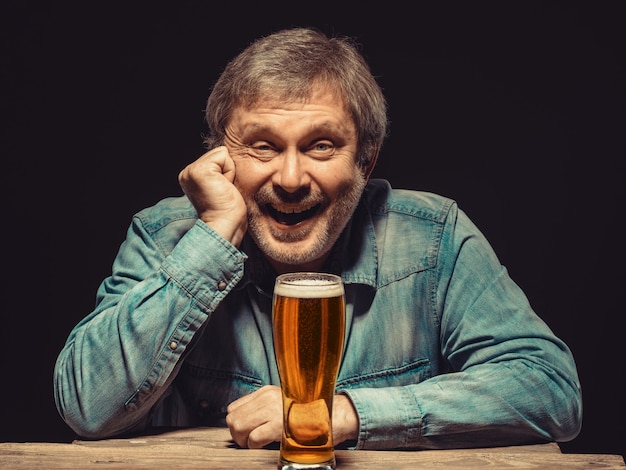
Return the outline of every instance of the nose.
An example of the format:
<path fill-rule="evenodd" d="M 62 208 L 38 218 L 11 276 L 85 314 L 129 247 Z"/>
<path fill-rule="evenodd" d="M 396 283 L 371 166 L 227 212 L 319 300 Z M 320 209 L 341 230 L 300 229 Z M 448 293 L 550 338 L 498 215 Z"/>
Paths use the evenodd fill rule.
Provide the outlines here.
<path fill-rule="evenodd" d="M 306 167 L 306 156 L 302 155 L 297 149 L 286 149 L 283 153 L 276 161 L 278 166 L 274 174 L 273 180 L 273 184 L 279 186 L 286 191 L 290 193 L 294 193 L 303 187 L 308 187 L 310 184 L 310 176 Z"/>

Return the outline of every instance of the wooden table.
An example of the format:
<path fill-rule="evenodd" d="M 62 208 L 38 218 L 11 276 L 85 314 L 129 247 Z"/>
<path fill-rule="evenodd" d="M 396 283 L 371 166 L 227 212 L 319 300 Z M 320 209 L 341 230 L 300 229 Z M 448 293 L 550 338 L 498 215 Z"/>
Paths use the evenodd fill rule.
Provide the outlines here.
<path fill-rule="evenodd" d="M 251 450 L 238 448 L 230 438 L 228 430 L 224 428 L 195 428 L 170 431 L 132 438 L 91 441 L 77 440 L 71 443 L 0 443 L 0 468 L 10 470 L 34 469 L 41 470 L 68 469 L 165 469 L 277 469 L 278 450 L 270 449 Z M 622 469 L 626 468 L 623 457 L 615 455 L 585 454 L 562 454 L 557 444 L 550 444 L 465 450 L 391 451 L 364 451 L 336 450 L 337 470 L 356 468 L 379 469 L 418 469 L 422 468 L 461 469 L 561 469 L 571 468 Z"/>

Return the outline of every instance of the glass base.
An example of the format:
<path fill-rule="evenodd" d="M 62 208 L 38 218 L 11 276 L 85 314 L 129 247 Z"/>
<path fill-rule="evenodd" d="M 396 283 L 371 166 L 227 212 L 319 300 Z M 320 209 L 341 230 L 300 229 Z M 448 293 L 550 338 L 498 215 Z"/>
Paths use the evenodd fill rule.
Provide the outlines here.
<path fill-rule="evenodd" d="M 318 463 L 298 463 L 290 462 L 286 461 L 281 458 L 278 463 L 278 469 L 281 470 L 335 470 L 336 466 L 336 463 L 334 458 L 326 462 Z"/>

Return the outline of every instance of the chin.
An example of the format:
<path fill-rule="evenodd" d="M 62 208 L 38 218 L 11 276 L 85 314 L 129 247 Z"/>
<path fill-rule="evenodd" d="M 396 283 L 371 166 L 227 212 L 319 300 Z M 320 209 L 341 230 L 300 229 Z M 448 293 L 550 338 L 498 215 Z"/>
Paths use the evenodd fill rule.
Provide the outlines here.
<path fill-rule="evenodd" d="M 262 247 L 262 249 L 267 257 L 278 263 L 296 267 L 313 263 L 320 257 L 320 254 L 309 246 L 293 246 L 293 243 L 280 243 L 278 244 L 273 244 L 272 248 L 267 249 Z"/>
<path fill-rule="evenodd" d="M 323 250 L 319 243 L 321 237 L 317 236 L 310 236 L 303 240 L 295 241 L 281 241 L 266 233 L 261 236 L 257 234 L 252 233 L 254 241 L 268 259 L 274 262 L 284 265 L 293 266 L 295 270 L 304 266 L 302 265 L 313 264 L 322 257 L 325 250 Z"/>
<path fill-rule="evenodd" d="M 284 268 L 296 270 L 312 270 L 322 263 L 340 233 L 337 229 L 331 229 L 331 220 L 324 217 L 310 218 L 302 224 L 290 226 L 281 225 L 275 219 L 266 216 L 250 217 L 248 230 L 257 245 L 264 254 L 274 265 L 279 264 Z"/>

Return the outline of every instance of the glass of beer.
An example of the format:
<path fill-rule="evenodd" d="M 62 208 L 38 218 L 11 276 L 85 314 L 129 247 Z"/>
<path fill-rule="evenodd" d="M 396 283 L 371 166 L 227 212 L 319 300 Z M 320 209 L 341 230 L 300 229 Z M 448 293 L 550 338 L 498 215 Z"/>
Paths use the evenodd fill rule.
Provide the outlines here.
<path fill-rule="evenodd" d="M 332 412 L 336 381 L 343 350 L 345 323 L 345 298 L 342 277 L 323 273 L 290 273 L 277 276 L 273 299 L 273 331 L 275 352 L 281 384 L 283 404 L 283 430 L 280 448 L 279 470 L 305 469 L 335 469 L 335 461 L 332 431 Z"/>

